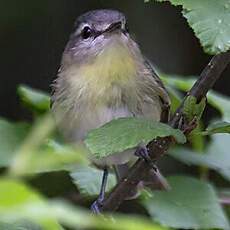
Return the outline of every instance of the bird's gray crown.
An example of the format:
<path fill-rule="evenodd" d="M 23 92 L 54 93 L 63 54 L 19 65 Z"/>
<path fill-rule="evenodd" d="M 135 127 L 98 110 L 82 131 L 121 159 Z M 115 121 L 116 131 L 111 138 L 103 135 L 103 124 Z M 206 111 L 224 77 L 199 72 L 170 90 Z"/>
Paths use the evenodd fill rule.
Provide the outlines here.
<path fill-rule="evenodd" d="M 126 20 L 124 14 L 116 10 L 103 9 L 101 10 L 95 10 L 87 12 L 77 18 L 75 25 L 76 28 L 79 24 L 86 23 L 92 25 L 97 25 L 102 23 L 111 24 L 115 23 L 116 22 L 121 22 L 125 23 Z"/>

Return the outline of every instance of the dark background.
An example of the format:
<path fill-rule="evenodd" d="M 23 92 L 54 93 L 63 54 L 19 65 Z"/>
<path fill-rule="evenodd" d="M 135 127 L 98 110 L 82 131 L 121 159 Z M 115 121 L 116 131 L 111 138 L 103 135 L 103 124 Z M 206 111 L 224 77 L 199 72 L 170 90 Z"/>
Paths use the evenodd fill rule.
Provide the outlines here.
<path fill-rule="evenodd" d="M 4 116 L 13 119 L 26 119 L 26 112 L 20 107 L 16 93 L 16 88 L 19 83 L 24 83 L 33 87 L 50 91 L 50 85 L 55 76 L 58 69 L 62 52 L 67 41 L 76 17 L 86 11 L 101 8 L 111 8 L 123 11 L 127 16 L 130 30 L 134 35 L 140 45 L 143 52 L 148 57 L 164 72 L 183 75 L 198 75 L 211 57 L 204 53 L 198 41 L 189 27 L 186 21 L 181 15 L 180 8 L 176 8 L 167 3 L 163 4 L 155 3 L 144 3 L 144 0 L 124 0 L 122 1 L 112 0 L 41 0 L 37 1 L 25 0 L 0 0 L 0 68 L 1 72 L 0 91 L 0 116 Z M 230 66 L 225 72 L 221 80 L 216 84 L 215 88 L 224 93 L 230 95 L 229 85 L 230 83 Z"/>

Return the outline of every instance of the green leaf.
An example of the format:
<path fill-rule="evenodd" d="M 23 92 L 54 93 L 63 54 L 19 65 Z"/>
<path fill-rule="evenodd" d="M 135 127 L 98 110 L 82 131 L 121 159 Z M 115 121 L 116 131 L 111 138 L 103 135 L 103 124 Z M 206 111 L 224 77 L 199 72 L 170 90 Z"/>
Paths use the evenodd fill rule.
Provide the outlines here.
<path fill-rule="evenodd" d="M 152 196 L 144 199 L 143 202 L 153 220 L 165 226 L 182 229 L 229 229 L 229 224 L 227 219 L 219 203 L 218 198 L 212 186 L 207 183 L 193 178 L 180 176 L 169 177 L 169 181 L 172 188 L 170 191 L 165 191 L 153 192 Z"/>
<path fill-rule="evenodd" d="M 54 230 L 62 230 L 61 226 L 57 222 L 48 204 L 42 196 L 32 189 L 23 183 L 19 181 L 9 179 L 5 179 L 1 178 L 0 181 L 0 222 L 10 223 L 21 222 L 21 223 L 25 221 L 34 223 L 42 227 L 47 230 L 53 229 Z"/>
<path fill-rule="evenodd" d="M 74 182 L 80 191 L 81 194 L 87 196 L 94 196 L 99 194 L 100 190 L 103 173 L 103 171 L 98 169 L 87 166 L 82 166 L 78 165 L 80 166 L 75 167 L 71 174 L 70 174 Z M 111 190 L 116 184 L 116 178 L 114 174 L 109 174 L 108 179 L 107 185 L 106 186 L 106 190 L 107 192 Z"/>
<path fill-rule="evenodd" d="M 1 225 L 1 222 L 0 225 L 0 229 L 2 230 L 6 229 L 4 230 L 42 230 L 45 228 L 42 228 L 39 224 L 26 220 L 19 220 L 21 221 L 17 221 L 14 223 L 5 223 Z"/>
<path fill-rule="evenodd" d="M 217 134 L 212 136 L 213 140 L 212 141 L 209 145 L 206 151 L 202 154 L 194 152 L 186 148 L 178 148 L 170 150 L 169 154 L 175 158 L 187 164 L 189 164 L 201 166 L 205 166 L 212 169 L 216 170 L 219 173 L 224 177 L 230 181 L 230 156 L 229 151 L 230 135 L 222 134 Z"/>
<path fill-rule="evenodd" d="M 131 230 L 166 230 L 166 228 L 157 225 L 145 218 L 136 216 L 118 215 L 113 215 L 113 217 L 106 215 L 92 215 L 91 212 L 79 207 L 77 207 L 63 200 L 57 200 L 47 201 L 38 193 L 20 181 L 0 178 L 0 227 L 6 227 L 0 229 L 2 230 L 63 230 L 59 222 L 69 229 L 103 229 L 118 230 L 122 229 Z M 7 227 L 13 227 L 8 229 Z"/>
<path fill-rule="evenodd" d="M 25 123 L 12 123 L 4 119 L 0 119 L 0 167 L 5 167 L 9 165 L 14 155 L 14 152 L 22 142 L 28 133 L 30 128 L 29 124 Z"/>
<path fill-rule="evenodd" d="M 217 54 L 229 50 L 230 46 L 230 23 L 229 25 L 230 17 L 230 4 L 229 0 L 201 0 L 203 1 L 197 0 L 168 0 L 174 5 L 181 5 L 183 8 L 183 12 L 182 10 L 183 15 L 187 20 L 190 26 L 193 30 L 195 34 L 199 39 L 205 51 L 210 54 Z M 167 0 L 158 0 L 156 1 L 163 2 Z"/>
<path fill-rule="evenodd" d="M 191 143 L 191 146 L 194 151 L 203 152 L 205 147 L 206 143 L 205 137 L 202 135 L 199 134 L 203 131 L 203 125 L 201 121 L 200 121 L 195 129 L 191 132 L 187 138 L 189 143 Z"/>
<path fill-rule="evenodd" d="M 215 108 L 219 111 L 220 111 L 222 115 L 222 119 L 226 121 L 230 121 L 230 97 L 221 94 L 213 91 L 209 91 L 207 97 L 209 103 Z"/>
<path fill-rule="evenodd" d="M 65 170 L 69 171 L 75 168 L 76 164 L 84 164 L 88 163 L 87 154 L 85 150 L 81 147 L 73 146 L 62 143 L 56 141 L 51 139 L 44 145 L 43 145 L 38 149 L 30 153 L 30 157 L 25 162 L 23 169 L 21 169 L 19 173 L 20 175 L 27 174 L 31 174 L 49 172 L 60 171 Z"/>
<path fill-rule="evenodd" d="M 198 122 L 200 120 L 206 105 L 206 100 L 204 97 L 197 105 L 197 99 L 193 96 L 189 96 L 185 99 L 184 104 L 184 108 L 183 112 L 188 120 L 190 121 L 195 117 L 197 117 Z"/>
<path fill-rule="evenodd" d="M 31 157 L 36 150 L 43 144 L 52 133 L 55 129 L 55 125 L 52 117 L 49 113 L 45 115 L 40 117 L 39 118 L 33 126 L 32 128 L 24 140 L 19 147 L 15 150 L 14 157 L 10 166 L 9 172 L 12 174 L 17 175 L 24 173 L 26 166 L 30 161 Z"/>
<path fill-rule="evenodd" d="M 47 112 L 50 108 L 50 98 L 48 94 L 39 90 L 30 88 L 30 87 L 24 85 L 20 85 L 18 88 L 18 94 L 20 98 L 20 99 L 25 106 L 33 111 L 41 113 Z"/>
<path fill-rule="evenodd" d="M 147 219 L 140 216 L 128 215 L 119 215 L 113 214 L 113 216 L 109 216 L 105 214 L 103 215 L 93 215 L 89 212 L 83 209 L 74 206 L 66 202 L 53 202 L 53 205 L 51 202 L 52 211 L 59 221 L 61 223 L 65 226 L 69 227 L 71 229 L 89 229 L 112 230 L 152 230 L 166 230 L 166 228 L 153 223 Z"/>
<path fill-rule="evenodd" d="M 167 125 L 162 123 L 144 119 L 138 118 L 119 118 L 108 123 L 97 129 L 95 129 L 89 132 L 85 140 L 85 144 L 91 152 L 96 158 L 100 158 L 108 156 L 114 153 L 119 153 L 125 150 L 134 148 L 140 144 L 146 144 L 154 138 L 159 137 L 173 136 L 177 142 L 182 143 L 186 143 L 186 138 L 180 130 L 174 129 Z"/>
<path fill-rule="evenodd" d="M 3 230 L 29 230 L 25 228 L 21 226 L 20 226 L 10 223 L 6 223 L 0 222 L 0 229 Z"/>
<path fill-rule="evenodd" d="M 188 76 L 184 77 L 176 75 L 171 75 L 162 73 L 161 72 L 160 77 L 164 84 L 168 85 L 183 91 L 187 91 L 193 86 L 197 79 L 197 77 L 195 76 Z"/>
<path fill-rule="evenodd" d="M 165 85 L 168 85 L 175 88 L 183 91 L 187 91 L 191 89 L 191 88 L 194 84 L 196 82 L 197 78 L 196 76 L 187 76 L 185 77 L 176 75 L 172 75 L 161 73 L 160 76 L 161 79 Z"/>
<path fill-rule="evenodd" d="M 230 133 L 230 123 L 228 122 L 220 121 L 218 122 L 217 122 L 210 124 L 207 128 L 202 134 L 205 135 L 211 135 L 217 133 Z"/>
<path fill-rule="evenodd" d="M 169 94 L 171 102 L 171 104 L 170 108 L 172 112 L 175 112 L 176 110 L 180 105 L 182 101 L 183 95 L 175 89 L 169 86 L 167 87 L 167 91 Z"/>
<path fill-rule="evenodd" d="M 32 221 L 28 221 L 22 220 L 24 221 L 21 221 L 13 223 L 6 223 L 0 222 L 0 229 L 3 230 L 42 230 L 41 226 L 40 226 L 37 224 L 30 222 Z"/>
<path fill-rule="evenodd" d="M 2 146 L 0 146 L 0 153 L 2 147 L 3 155 L 3 164 L 5 158 L 5 166 L 9 166 L 9 173 L 15 175 L 19 176 L 27 174 L 47 172 L 63 170 L 68 170 L 72 168 L 77 163 L 84 163 L 88 162 L 87 157 L 86 150 L 82 147 L 78 146 L 73 146 L 62 143 L 53 139 L 52 134 L 55 127 L 54 122 L 50 114 L 46 114 L 48 115 L 42 116 L 38 119 L 30 130 L 21 137 L 14 125 L 8 122 L 3 123 L 8 125 L 4 126 L 6 130 L 0 134 L 0 137 L 3 135 L 2 140 L 0 139 L 0 143 L 3 142 Z M 5 135 L 10 132 L 12 137 L 16 136 L 16 141 L 20 136 L 20 142 L 17 141 L 14 145 L 14 139 L 9 137 L 9 135 Z M 6 146 L 14 147 L 13 149 L 11 148 L 7 149 Z M 1 130 L 1 121 L 0 123 L 0 132 Z M 11 126 L 15 128 L 11 130 Z"/>

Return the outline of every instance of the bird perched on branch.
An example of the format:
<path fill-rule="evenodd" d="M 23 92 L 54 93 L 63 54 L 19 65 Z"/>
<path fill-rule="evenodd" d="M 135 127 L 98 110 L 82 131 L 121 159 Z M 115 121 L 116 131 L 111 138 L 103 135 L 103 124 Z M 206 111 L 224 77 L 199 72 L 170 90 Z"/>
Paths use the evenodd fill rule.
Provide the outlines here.
<path fill-rule="evenodd" d="M 162 83 L 147 60 L 142 54 L 136 42 L 130 37 L 125 16 L 120 12 L 113 10 L 96 10 L 85 13 L 77 19 L 72 33 L 64 51 L 58 76 L 53 85 L 54 92 L 52 98 L 52 110 L 58 126 L 68 140 L 74 143 L 83 140 L 89 130 L 94 129 L 116 118 L 125 117 L 144 117 L 155 121 L 159 121 L 161 117 L 163 107 L 170 104 L 169 97 Z M 129 150 L 121 153 L 117 153 L 99 160 L 91 159 L 97 166 L 104 169 L 104 173 L 100 196 L 92 206 L 93 212 L 98 212 L 99 208 L 103 201 L 108 171 L 108 167 L 115 166 L 120 171 L 124 168 L 121 166 L 128 162 L 134 155 L 134 151 Z M 118 175 L 122 175 L 118 171 Z"/>

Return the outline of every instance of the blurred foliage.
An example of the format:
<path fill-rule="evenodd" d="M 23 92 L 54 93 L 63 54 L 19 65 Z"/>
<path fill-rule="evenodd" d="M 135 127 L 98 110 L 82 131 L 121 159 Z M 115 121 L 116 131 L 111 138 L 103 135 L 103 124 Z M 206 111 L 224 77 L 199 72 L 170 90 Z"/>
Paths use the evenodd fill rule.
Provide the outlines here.
<path fill-rule="evenodd" d="M 119 230 L 123 228 L 132 230 L 135 225 L 135 229 L 139 230 L 143 229 L 150 230 L 164 230 L 165 228 L 153 224 L 145 218 L 138 218 L 122 216 L 122 215 L 110 217 L 110 216 L 105 217 L 98 216 L 94 216 L 84 209 L 75 207 L 66 201 L 60 200 L 47 200 L 40 194 L 19 180 L 6 179 L 2 178 L 0 182 L 0 196 L 1 194 L 0 203 L 0 215 L 1 213 L 0 222 L 5 227 L 0 230 L 4 230 L 11 227 L 11 225 L 17 229 L 25 229 L 34 230 L 39 229 L 56 230 L 63 229 L 62 224 L 68 228 L 79 229 L 83 229 L 95 227 L 97 229 L 102 229 Z"/>
<path fill-rule="evenodd" d="M 230 112 L 230 98 L 213 91 L 209 92 L 207 98 L 209 105 L 216 109 L 219 113 L 216 121 L 210 121 L 208 127 L 203 131 L 201 119 L 199 128 L 189 136 L 186 145 L 174 147 L 168 154 L 183 163 L 193 165 L 195 173 L 189 176 L 181 175 L 170 176 L 168 179 L 172 189 L 168 191 L 153 191 L 149 189 L 142 190 L 142 195 L 135 201 L 145 211 L 128 210 L 131 212 L 136 211 L 139 215 L 129 214 L 109 214 L 94 216 L 84 207 L 89 206 L 88 202 L 95 198 L 99 191 L 102 172 L 92 166 L 88 160 L 90 150 L 95 154 L 101 153 L 100 157 L 134 147 L 142 142 L 146 142 L 158 136 L 174 136 L 180 144 L 185 142 L 185 137 L 179 130 L 175 130 L 164 124 L 151 122 L 140 119 L 119 119 L 111 122 L 96 130 L 90 132 L 86 141 L 89 151 L 80 145 L 76 146 L 68 143 L 59 136 L 52 117 L 49 112 L 50 98 L 46 93 L 21 85 L 18 89 L 18 94 L 23 105 L 33 113 L 33 119 L 30 123 L 9 121 L 3 118 L 0 119 L 0 230 L 57 230 L 68 229 L 147 230 L 163 230 L 168 228 L 201 229 L 229 229 L 230 208 L 225 205 L 229 204 L 230 196 L 229 182 L 230 178 L 229 130 Z M 183 6 L 183 14 L 201 42 L 206 52 L 217 53 L 227 50 L 229 46 L 230 31 L 229 26 L 229 1 L 225 0 L 216 1 L 212 0 L 171 0 L 172 4 Z M 168 90 L 172 101 L 172 111 L 174 112 L 182 100 L 183 93 L 191 88 L 197 77 L 185 78 L 178 76 L 172 76 L 160 73 L 160 76 Z M 45 173 L 53 174 L 58 171 L 67 173 L 70 183 L 75 186 L 75 191 L 67 191 L 64 195 L 57 192 L 53 196 L 49 196 L 32 180 L 39 179 L 43 175 L 41 184 L 52 190 L 50 178 Z M 204 107 L 204 99 L 199 107 L 193 99 L 189 98 L 186 102 L 185 112 L 190 120 L 194 115 L 201 117 Z M 111 190 L 116 182 L 115 174 L 110 174 L 107 191 Z M 59 187 L 66 185 L 61 180 Z M 201 171 L 199 167 L 205 167 L 205 171 Z M 222 175 L 221 181 L 217 175 Z"/>
<path fill-rule="evenodd" d="M 32 189 L 29 188 L 24 184 L 18 180 L 14 180 L 2 178 L 0 182 L 0 205 L 1 203 L 0 209 L 1 221 L 4 222 L 12 223 L 25 221 L 27 218 L 31 222 L 45 229 L 61 229 L 61 226 L 57 222 L 57 221 L 53 215 L 51 210 L 49 206 L 41 195 Z"/>
<path fill-rule="evenodd" d="M 149 212 L 152 218 L 163 225 L 166 225 L 174 228 L 185 229 L 196 229 L 201 228 L 206 229 L 210 228 L 225 229 L 229 229 L 230 226 L 224 213 L 219 203 L 219 201 L 215 191 L 211 185 L 206 182 L 202 181 L 192 178 L 184 176 L 176 176 L 168 178 L 170 184 L 172 188 L 170 191 L 160 192 L 150 192 L 150 196 L 145 194 L 144 198 L 143 203 Z"/>
<path fill-rule="evenodd" d="M 218 133 L 230 133 L 230 124 L 229 122 L 219 121 L 220 122 L 215 122 L 209 125 L 203 133 L 203 135 L 208 135 Z"/>
<path fill-rule="evenodd" d="M 214 135 L 211 141 L 205 149 L 203 154 L 198 154 L 194 151 L 191 150 L 187 148 L 177 148 L 173 150 L 170 151 L 170 154 L 177 159 L 187 164 L 189 164 L 201 166 L 205 166 L 211 169 L 215 170 L 222 175 L 228 180 L 230 181 L 230 157 L 229 150 L 228 146 L 230 141 L 230 136 L 225 134 L 217 134 L 219 135 Z"/>
<path fill-rule="evenodd" d="M 93 198 L 99 193 L 102 173 L 103 172 L 90 166 L 87 157 L 88 151 L 81 146 L 73 146 L 67 143 L 58 136 L 52 117 L 47 108 L 46 114 L 35 115 L 33 124 L 11 122 L 2 118 L 0 124 L 1 133 L 0 140 L 2 144 L 0 148 L 1 166 L 5 169 L 0 180 L 0 223 L 3 229 L 60 229 L 68 228 L 73 229 L 162 229 L 166 226 L 176 228 L 196 228 L 209 229 L 214 228 L 227 229 L 229 225 L 227 215 L 219 202 L 216 191 L 215 180 L 212 186 L 207 182 L 184 176 L 169 177 L 169 182 L 172 188 L 169 192 L 157 192 L 146 189 L 138 203 L 143 206 L 152 218 L 151 221 L 142 216 L 125 215 L 101 217 L 93 216 L 82 207 L 70 203 L 68 197 L 49 199 L 43 194 L 31 187 L 25 180 L 28 176 L 35 178 L 46 172 L 67 171 L 76 187 L 76 194 L 80 200 L 87 200 Z M 230 161 L 228 152 L 229 134 L 215 134 L 208 143 L 205 136 L 218 132 L 228 132 L 228 122 L 212 123 L 206 131 L 196 133 L 189 141 L 197 140 L 206 143 L 203 153 L 197 153 L 195 148 L 187 147 L 177 147 L 170 151 L 170 155 L 183 163 L 206 167 L 219 173 L 228 181 L 230 177 Z M 119 119 L 107 124 L 113 128 L 107 132 L 103 126 L 100 130 L 110 141 L 118 135 L 117 144 L 131 135 L 141 136 L 149 134 L 141 134 L 140 127 L 145 131 L 146 120 L 137 120 L 133 123 L 138 122 L 138 134 L 135 134 L 135 127 L 124 134 L 130 125 L 130 119 Z M 168 87 L 172 88 L 174 93 L 180 95 L 182 90 L 187 90 L 193 81 L 186 81 L 179 77 L 173 77 L 162 74 L 162 78 Z M 184 136 L 164 124 L 160 130 L 164 135 L 176 135 L 179 141 L 184 142 Z M 27 107 L 33 103 L 34 99 L 33 89 L 27 88 Z M 115 175 L 110 174 L 107 191 L 111 190 L 116 183 Z M 228 107 L 212 104 L 225 116 L 229 116 Z M 107 145 L 106 140 L 101 142 L 100 138 L 94 143 L 99 144 Z M 191 102 L 187 101 L 187 108 L 194 105 L 193 99 Z M 212 91 L 209 96 L 213 96 L 223 99 Z M 160 122 L 152 125 L 159 128 Z M 127 142 L 123 141 L 122 145 L 126 147 Z M 113 129 L 119 130 L 112 134 Z M 197 108 L 198 112 L 203 110 L 203 105 L 201 110 Z M 94 135 L 94 130 L 90 135 Z M 35 103 L 30 109 L 36 105 Z M 127 124 L 123 124 L 124 120 Z"/>
<path fill-rule="evenodd" d="M 27 86 L 23 85 L 20 85 L 18 88 L 18 95 L 20 96 L 22 104 L 32 111 L 33 112 L 39 113 L 43 113 L 49 110 L 50 106 L 50 99 L 49 95 L 39 90 L 34 90 L 36 89 L 31 90 L 31 88 Z"/>
<path fill-rule="evenodd" d="M 15 123 L 7 121 L 3 119 L 0 119 L 0 154 L 1 158 L 0 165 L 2 167 L 7 167 L 11 163 L 14 153 L 14 152 L 23 141 L 27 135 L 30 129 L 30 125 L 26 123 Z"/>

